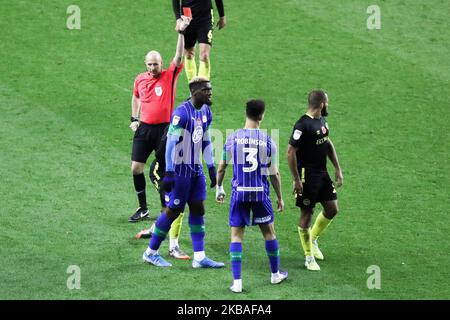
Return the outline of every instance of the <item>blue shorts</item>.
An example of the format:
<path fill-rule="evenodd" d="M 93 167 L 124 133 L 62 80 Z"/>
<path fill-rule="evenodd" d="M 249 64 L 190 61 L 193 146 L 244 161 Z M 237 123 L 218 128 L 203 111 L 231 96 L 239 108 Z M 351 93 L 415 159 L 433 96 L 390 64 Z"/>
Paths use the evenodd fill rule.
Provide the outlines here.
<path fill-rule="evenodd" d="M 206 200 L 206 179 L 204 175 L 200 176 L 192 177 L 186 177 L 176 176 L 175 185 L 171 192 L 165 194 L 165 198 L 166 204 L 168 208 L 175 209 L 181 209 L 183 212 L 187 202 L 197 202 Z"/>
<path fill-rule="evenodd" d="M 237 201 L 233 195 L 230 201 L 229 224 L 230 227 L 241 227 L 253 225 L 264 224 L 271 224 L 274 220 L 274 215 L 270 198 L 260 202 L 249 202 Z M 252 212 L 252 217 L 250 217 L 250 212 Z"/>

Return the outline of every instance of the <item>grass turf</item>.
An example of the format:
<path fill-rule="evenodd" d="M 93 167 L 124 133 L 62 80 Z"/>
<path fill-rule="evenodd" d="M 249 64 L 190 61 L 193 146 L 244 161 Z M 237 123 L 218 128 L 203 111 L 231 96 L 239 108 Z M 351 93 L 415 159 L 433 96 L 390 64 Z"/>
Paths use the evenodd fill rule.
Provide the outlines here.
<path fill-rule="evenodd" d="M 128 224 L 127 218 L 137 206 L 128 164 L 132 136 L 128 127 L 132 83 L 136 74 L 143 70 L 142 58 L 149 49 L 159 49 L 167 66 L 175 50 L 176 37 L 170 1 L 76 1 L 81 9 L 81 30 L 66 29 L 67 9 L 71 2 L 52 1 L 15 1 L 2 8 L 0 52 L 0 175 L 2 179 L 0 193 L 0 284 L 0 299 L 417 299 L 448 299 L 449 228 L 446 222 L 449 209 L 449 134 L 445 127 L 449 120 L 449 32 L 447 27 L 448 7 L 446 1 L 404 2 L 380 1 L 382 29 L 369 31 L 366 27 L 368 1 L 284 1 L 256 2 L 232 0 L 224 1 L 229 26 L 215 33 L 212 54 L 212 78 L 214 89 L 214 128 L 223 132 L 243 126 L 243 106 L 246 98 L 264 97 L 268 107 L 262 128 L 279 130 L 280 163 L 286 211 L 277 217 L 276 228 L 281 250 L 281 266 L 291 272 L 288 281 L 278 286 L 270 286 L 268 264 L 261 235 L 257 228 L 247 229 L 244 246 L 243 274 L 245 293 L 240 296 L 229 293 L 231 274 L 229 262 L 223 270 L 193 270 L 187 261 L 174 261 L 172 268 L 162 270 L 143 264 L 140 259 L 147 242 L 130 239 L 136 232 L 151 222 Z M 330 98 L 330 130 L 344 171 L 345 185 L 339 192 L 341 212 L 320 240 L 326 258 L 319 273 L 307 272 L 302 266 L 303 260 L 296 229 L 298 211 L 290 194 L 291 181 L 284 153 L 293 123 L 304 112 L 306 92 L 315 87 L 326 88 Z M 214 204 L 214 191 L 208 191 L 206 226 L 206 252 L 213 259 L 228 261 L 229 230 L 227 224 L 227 207 Z M 81 290 L 67 290 L 68 265 L 78 265 L 81 269 Z M 369 290 L 366 285 L 370 264 L 381 267 L 381 290 Z M 182 74 L 178 83 L 177 103 L 187 96 L 186 77 Z M 180 241 L 184 249 L 191 253 L 186 217 Z M 159 201 L 150 186 L 148 197 L 154 219 Z M 160 251 L 166 256 L 167 246 L 165 242 Z"/>

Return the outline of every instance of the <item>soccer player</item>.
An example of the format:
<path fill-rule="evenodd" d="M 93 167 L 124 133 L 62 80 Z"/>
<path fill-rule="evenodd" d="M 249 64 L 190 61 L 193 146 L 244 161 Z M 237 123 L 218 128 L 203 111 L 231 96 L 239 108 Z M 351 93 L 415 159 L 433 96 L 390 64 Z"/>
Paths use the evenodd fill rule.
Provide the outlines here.
<path fill-rule="evenodd" d="M 231 183 L 232 187 L 229 216 L 229 223 L 231 230 L 230 254 L 233 278 L 234 280 L 230 290 L 237 293 L 242 292 L 241 266 L 243 249 L 242 244 L 245 230 L 245 226 L 258 225 L 265 240 L 265 247 L 269 260 L 271 275 L 271 283 L 276 284 L 281 282 L 288 277 L 288 273 L 279 269 L 279 250 L 274 228 L 274 215 L 270 198 L 270 188 L 267 176 L 269 176 L 277 196 L 277 211 L 281 212 L 284 208 L 281 189 L 281 179 L 276 162 L 276 146 L 269 136 L 258 129 L 264 116 L 265 104 L 263 100 L 249 100 L 246 105 L 246 120 L 244 129 L 239 130 L 228 137 L 223 152 L 223 156 L 220 162 L 217 177 L 216 200 L 220 203 L 224 202 L 225 192 L 222 184 L 228 162 L 233 162 L 233 178 Z M 249 216 L 251 211 L 253 215 Z"/>
<path fill-rule="evenodd" d="M 155 224 L 155 229 L 148 248 L 143 254 L 144 261 L 160 267 L 172 266 L 158 254 L 158 250 L 172 223 L 184 209 L 187 202 L 189 209 L 189 225 L 194 254 L 194 258 L 192 264 L 193 268 L 221 268 L 225 264 L 221 262 L 216 262 L 206 257 L 204 249 L 205 227 L 204 222 L 206 191 L 206 179 L 204 174 L 200 157 L 202 153 L 207 165 L 212 189 L 216 184 L 216 169 L 214 165 L 213 153 L 209 130 L 212 120 L 212 114 L 210 109 L 212 93 L 212 87 L 208 79 L 201 77 L 196 77 L 189 84 L 191 99 L 184 102 L 173 113 L 167 137 L 166 150 L 166 172 L 161 185 L 168 193 L 167 209 L 160 215 Z"/>
<path fill-rule="evenodd" d="M 307 112 L 296 122 L 291 135 L 288 147 L 287 155 L 289 167 L 293 177 L 293 189 L 296 196 L 296 206 L 300 207 L 301 212 L 298 229 L 300 240 L 305 256 L 305 265 L 308 270 L 316 271 L 321 270 L 315 259 L 323 260 L 324 256 L 319 248 L 317 240 L 319 236 L 327 227 L 338 212 L 338 204 L 336 191 L 327 170 L 327 157 L 330 159 L 335 169 L 335 183 L 337 188 L 343 184 L 343 176 L 334 145 L 329 137 L 329 128 L 325 118 L 328 114 L 328 95 L 322 90 L 315 90 L 309 93 Z M 316 202 L 321 202 L 323 210 L 319 213 L 311 230 L 310 225 Z"/>
<path fill-rule="evenodd" d="M 156 51 L 149 51 L 145 57 L 145 64 L 147 68 L 147 72 L 139 74 L 134 82 L 134 90 L 131 103 L 131 122 L 130 127 L 134 134 L 131 158 L 131 168 L 135 190 L 140 205 L 133 215 L 129 218 L 128 222 L 136 222 L 149 216 L 149 212 L 147 207 L 146 192 L 146 183 L 144 173 L 144 166 L 151 153 L 158 147 L 165 129 L 169 124 L 174 104 L 177 78 L 183 67 L 182 61 L 184 42 L 184 31 L 190 23 L 190 18 L 182 16 L 179 25 L 179 33 L 175 56 L 167 70 L 162 70 L 162 59 L 160 53 Z"/>
<path fill-rule="evenodd" d="M 160 194 L 161 212 L 166 210 L 165 196 L 166 194 L 161 185 L 161 183 L 165 173 L 165 155 L 168 126 L 163 134 L 163 137 L 159 146 L 155 153 L 155 159 L 151 164 L 149 173 L 150 179 L 159 193 Z M 182 251 L 178 241 L 181 230 L 184 213 L 180 213 L 177 219 L 175 219 L 170 228 L 169 235 L 169 256 L 178 259 L 185 260 L 189 260 L 190 258 L 187 254 Z M 151 238 L 156 224 L 154 222 L 149 229 L 142 230 L 136 234 L 135 238 L 142 239 Z"/>
<path fill-rule="evenodd" d="M 178 30 L 181 20 L 181 16 L 183 12 L 183 8 L 190 8 L 192 15 L 192 21 L 185 33 L 185 70 L 189 82 L 197 75 L 210 79 L 211 68 L 210 63 L 210 54 L 212 43 L 213 31 L 214 25 L 213 12 L 211 0 L 172 0 L 173 4 L 173 9 L 177 22 L 176 30 Z M 217 24 L 219 30 L 226 26 L 226 19 L 223 2 L 222 0 L 215 0 L 216 5 L 219 15 L 219 20 Z M 195 48 L 197 41 L 199 44 L 199 65 L 198 74 L 195 60 L 196 52 Z"/>

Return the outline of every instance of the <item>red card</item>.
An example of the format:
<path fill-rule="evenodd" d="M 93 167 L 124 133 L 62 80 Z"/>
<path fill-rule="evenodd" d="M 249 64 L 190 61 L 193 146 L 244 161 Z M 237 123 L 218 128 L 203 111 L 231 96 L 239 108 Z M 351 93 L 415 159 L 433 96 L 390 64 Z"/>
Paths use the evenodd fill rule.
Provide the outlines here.
<path fill-rule="evenodd" d="M 192 19 L 192 17 L 191 8 L 187 7 L 183 7 L 183 15 L 188 17 Z"/>

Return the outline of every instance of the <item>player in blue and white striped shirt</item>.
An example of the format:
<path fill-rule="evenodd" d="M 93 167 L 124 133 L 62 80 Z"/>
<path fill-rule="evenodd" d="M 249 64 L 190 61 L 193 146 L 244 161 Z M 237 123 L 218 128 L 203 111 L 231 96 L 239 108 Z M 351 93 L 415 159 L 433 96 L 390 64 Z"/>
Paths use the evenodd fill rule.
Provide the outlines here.
<path fill-rule="evenodd" d="M 249 100 L 246 106 L 246 119 L 245 128 L 238 131 L 228 137 L 224 148 L 222 160 L 219 164 L 217 179 L 216 200 L 220 203 L 224 202 L 225 193 L 222 185 L 227 164 L 233 163 L 233 178 L 231 183 L 232 189 L 230 204 L 229 223 L 231 230 L 230 257 L 234 282 L 230 289 L 234 292 L 242 292 L 241 268 L 242 260 L 242 242 L 246 226 L 259 225 L 265 240 L 265 247 L 269 260 L 271 272 L 271 283 L 280 283 L 288 277 L 288 273 L 279 269 L 279 249 L 273 225 L 274 217 L 270 195 L 269 176 L 277 196 L 277 211 L 281 212 L 284 208 L 281 190 L 281 180 L 276 161 L 276 146 L 270 137 L 258 128 L 264 116 L 265 104 L 263 100 Z"/>
<path fill-rule="evenodd" d="M 200 155 L 203 153 L 211 181 L 211 188 L 216 185 L 216 171 L 212 154 L 212 146 L 209 132 L 209 128 L 212 121 L 212 114 L 210 109 L 212 93 L 211 83 L 207 78 L 196 77 L 189 84 L 191 98 L 180 105 L 173 113 L 167 136 L 166 151 L 166 171 L 162 183 L 162 188 L 167 191 L 166 198 L 167 207 L 155 223 L 154 233 L 148 247 L 143 256 L 144 261 L 160 267 L 172 266 L 158 254 L 158 250 L 172 223 L 184 209 L 187 202 L 189 209 L 189 225 L 194 253 L 193 268 L 223 268 L 224 263 L 211 260 L 205 255 L 204 246 L 205 229 L 204 220 L 205 209 L 204 204 L 206 197 L 206 180 L 203 170 Z"/>

